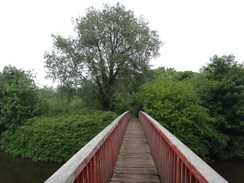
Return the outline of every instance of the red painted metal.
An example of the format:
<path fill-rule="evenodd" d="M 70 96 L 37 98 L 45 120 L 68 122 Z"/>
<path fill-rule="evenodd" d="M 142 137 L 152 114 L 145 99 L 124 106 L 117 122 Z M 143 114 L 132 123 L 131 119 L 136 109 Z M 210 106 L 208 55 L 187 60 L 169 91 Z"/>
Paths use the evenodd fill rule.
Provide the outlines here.
<path fill-rule="evenodd" d="M 227 181 L 223 178 L 203 161 L 197 155 L 181 142 L 167 130 L 156 121 L 144 112 L 140 112 L 139 117 L 143 127 L 144 132 L 147 138 L 148 143 L 157 169 L 162 183 L 226 183 Z"/>
<path fill-rule="evenodd" d="M 56 172 L 44 183 L 85 183 L 105 183 L 110 182 L 115 164 L 124 136 L 129 120 L 130 116 L 130 112 L 125 112 L 113 122 L 94 138 L 85 146 L 79 151 L 69 160 Z"/>

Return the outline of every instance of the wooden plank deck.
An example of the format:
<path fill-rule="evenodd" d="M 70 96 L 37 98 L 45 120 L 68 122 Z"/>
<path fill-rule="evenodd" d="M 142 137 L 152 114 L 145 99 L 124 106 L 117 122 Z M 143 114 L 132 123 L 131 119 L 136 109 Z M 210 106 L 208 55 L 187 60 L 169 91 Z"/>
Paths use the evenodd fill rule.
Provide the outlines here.
<path fill-rule="evenodd" d="M 128 125 L 125 135 L 115 167 L 113 176 L 110 183 L 123 183 L 130 182 L 137 183 L 135 182 L 146 183 L 159 183 L 160 181 L 154 162 L 152 157 L 141 125 L 139 120 L 131 120 Z"/>

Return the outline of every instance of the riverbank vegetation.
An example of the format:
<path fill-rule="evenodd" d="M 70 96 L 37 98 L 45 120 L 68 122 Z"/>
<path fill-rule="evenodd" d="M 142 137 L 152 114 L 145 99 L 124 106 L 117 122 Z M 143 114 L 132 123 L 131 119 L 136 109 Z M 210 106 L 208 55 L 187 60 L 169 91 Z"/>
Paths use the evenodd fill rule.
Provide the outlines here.
<path fill-rule="evenodd" d="M 63 113 L 53 116 L 44 116 L 33 118 L 28 120 L 20 127 L 13 131 L 9 130 L 3 134 L 4 141 L 3 142 L 3 148 L 5 151 L 17 156 L 27 157 L 37 161 L 65 162 L 101 131 L 114 120 L 118 116 L 112 112 L 106 112 L 91 110 L 83 109 L 76 111 Z"/>
<path fill-rule="evenodd" d="M 6 66 L 0 74 L 1 83 L 0 84 L 0 96 L 0 114 L 1 138 L 0 145 L 3 150 L 14 155 L 30 158 L 33 160 L 59 162 L 65 162 L 81 148 L 116 118 L 118 116 L 115 112 L 94 110 L 84 107 L 82 102 L 78 97 L 74 89 L 67 88 L 63 86 L 59 86 L 58 88 L 39 88 L 34 84 L 33 75 L 29 72 L 24 71 L 11 66 Z"/>
<path fill-rule="evenodd" d="M 210 59 L 210 63 L 203 67 L 200 73 L 186 72 L 177 72 L 172 69 L 160 68 L 152 71 L 154 76 L 150 81 L 142 86 L 139 93 L 135 94 L 136 99 L 142 104 L 143 110 L 160 122 L 164 126 L 201 157 L 208 161 L 216 159 L 244 158 L 243 132 L 244 106 L 244 68 L 242 64 L 237 64 L 233 55 L 220 57 L 216 56 Z"/>
<path fill-rule="evenodd" d="M 34 160 L 47 161 L 62 162 L 68 159 L 111 122 L 121 113 L 128 109 L 132 109 L 133 112 L 143 110 L 157 120 L 165 127 L 202 158 L 207 161 L 218 159 L 244 158 L 243 151 L 243 138 L 244 66 L 235 62 L 233 55 L 220 57 L 214 56 L 207 65 L 202 68 L 200 73 L 195 73 L 190 71 L 182 72 L 178 72 L 173 69 L 160 68 L 146 71 L 144 82 L 140 84 L 131 91 L 121 90 L 120 100 L 115 102 L 113 106 L 121 106 L 115 108 L 114 112 L 100 110 L 100 105 L 94 106 L 94 108 L 88 108 L 86 102 L 81 97 L 83 89 L 77 88 L 73 88 L 62 85 L 55 88 L 47 88 L 49 87 L 38 88 L 34 83 L 31 73 L 8 66 L 0 73 L 1 83 L 1 100 L 0 104 L 1 113 L 0 118 L 2 135 L 1 136 L 1 148 L 5 151 L 17 156 L 21 156 L 30 158 Z"/>
<path fill-rule="evenodd" d="M 200 69 L 199 73 L 189 71 L 181 72 L 176 71 L 172 68 L 166 68 L 150 69 L 150 60 L 158 56 L 159 49 L 162 44 L 156 31 L 150 29 L 147 21 L 142 18 L 135 18 L 133 11 L 128 11 L 119 3 L 114 6 L 106 5 L 102 11 L 89 8 L 85 16 L 74 19 L 74 29 L 77 33 L 76 37 L 65 38 L 60 35 L 54 35 L 53 50 L 44 54 L 48 77 L 59 81 L 60 85 L 55 88 L 44 87 L 40 88 L 35 84 L 33 74 L 11 66 L 6 66 L 0 74 L 0 126 L 1 138 L 0 142 L 1 148 L 5 151 L 18 156 L 28 157 L 34 160 L 63 162 L 69 158 L 122 112 L 129 110 L 135 115 L 139 110 L 143 110 L 157 120 L 184 143 L 205 160 L 240 158 L 244 160 L 244 139 L 243 134 L 244 126 L 244 66 L 236 62 L 233 55 L 219 57 L 214 55 L 208 64 Z"/>

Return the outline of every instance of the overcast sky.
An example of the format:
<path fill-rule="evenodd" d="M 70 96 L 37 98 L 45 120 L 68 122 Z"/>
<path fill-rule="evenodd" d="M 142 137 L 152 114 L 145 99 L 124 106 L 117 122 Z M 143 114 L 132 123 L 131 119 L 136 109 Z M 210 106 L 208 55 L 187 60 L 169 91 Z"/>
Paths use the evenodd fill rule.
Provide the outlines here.
<path fill-rule="evenodd" d="M 26 70 L 33 70 L 37 75 L 38 83 L 51 86 L 51 81 L 45 80 L 44 60 L 43 55 L 44 51 L 51 51 L 53 41 L 51 37 L 51 33 L 59 33 L 64 36 L 73 35 L 73 27 L 71 21 L 71 17 L 84 16 L 87 8 L 91 6 L 101 9 L 104 3 L 114 4 L 118 1 L 128 9 L 133 10 L 137 17 L 142 16 L 150 22 L 151 29 L 157 30 L 160 37 L 164 44 L 160 51 L 161 56 L 157 59 L 151 62 L 155 67 L 162 66 L 174 68 L 178 71 L 184 71 L 189 70 L 198 72 L 201 66 L 205 65 L 209 62 L 209 58 L 216 54 L 219 56 L 233 54 L 236 56 L 236 60 L 241 64 L 244 60 L 244 0 L 146 0 L 142 1 L 136 0 L 5 0 L 0 0 L 0 71 L 4 66 L 11 65 Z"/>

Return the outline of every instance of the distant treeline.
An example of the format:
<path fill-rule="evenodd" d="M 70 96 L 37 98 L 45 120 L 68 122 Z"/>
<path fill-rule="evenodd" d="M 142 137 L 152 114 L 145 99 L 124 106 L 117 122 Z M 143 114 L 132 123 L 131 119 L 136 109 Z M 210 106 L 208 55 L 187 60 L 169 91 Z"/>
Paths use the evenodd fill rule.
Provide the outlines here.
<path fill-rule="evenodd" d="M 139 110 L 143 110 L 157 120 L 184 143 L 206 161 L 218 159 L 244 158 L 244 139 L 243 134 L 244 126 L 244 66 L 236 62 L 233 55 L 219 57 L 215 55 L 207 65 L 202 67 L 199 73 L 189 71 L 179 72 L 171 68 L 150 69 L 132 76 L 125 80 L 120 76 L 116 91 L 110 100 L 113 110 L 109 111 L 104 110 L 96 98 L 92 98 L 89 89 L 85 86 L 75 86 L 61 85 L 56 88 L 45 87 L 41 88 L 37 87 L 32 73 L 7 65 L 0 74 L 0 124 L 2 129 L 0 144 L 3 150 L 14 155 L 26 157 L 36 160 L 45 161 L 64 162 L 97 134 L 122 112 L 130 110 L 134 116 Z"/>

